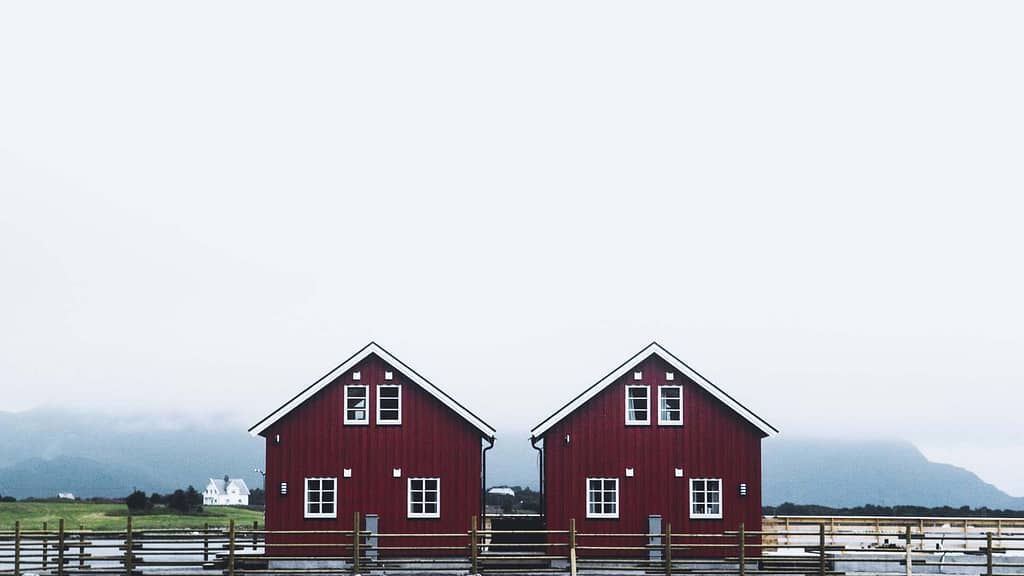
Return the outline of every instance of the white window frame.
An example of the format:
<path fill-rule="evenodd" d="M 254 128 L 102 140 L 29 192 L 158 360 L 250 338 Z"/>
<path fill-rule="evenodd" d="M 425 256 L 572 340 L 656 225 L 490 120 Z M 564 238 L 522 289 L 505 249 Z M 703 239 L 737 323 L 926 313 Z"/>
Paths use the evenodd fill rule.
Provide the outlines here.
<path fill-rule="evenodd" d="M 370 394 L 370 386 L 363 384 L 353 384 L 344 386 L 344 401 L 343 411 L 344 409 L 343 422 L 346 425 L 368 425 L 371 411 Z M 349 401 L 350 397 L 349 390 L 353 388 L 363 388 L 365 391 L 364 401 L 365 399 L 365 406 L 364 411 L 365 415 L 363 419 L 349 419 Z"/>
<path fill-rule="evenodd" d="M 662 385 L 658 387 L 658 424 L 661 426 L 683 426 L 683 385 Z M 679 394 L 678 398 L 679 402 L 679 420 L 662 420 L 662 405 L 664 398 L 662 392 L 667 389 L 673 389 L 678 390 Z"/>
<path fill-rule="evenodd" d="M 651 421 L 652 404 L 651 400 L 650 385 L 627 385 L 625 395 L 625 424 L 628 426 L 650 425 Z M 647 418 L 644 420 L 633 420 L 630 416 L 630 389 L 641 389 L 645 390 L 647 405 Z"/>
<path fill-rule="evenodd" d="M 402 421 L 402 387 L 398 384 L 377 384 L 377 398 L 376 405 L 377 409 L 376 414 L 376 425 L 401 425 Z M 398 399 L 398 405 L 397 409 L 398 413 L 398 418 L 395 420 L 383 420 L 381 417 L 381 413 L 382 409 L 381 404 L 382 399 L 381 390 L 384 388 L 396 388 L 398 391 L 397 401 Z"/>
<path fill-rule="evenodd" d="M 321 518 L 337 518 L 338 483 L 336 477 L 308 477 L 304 479 L 304 495 L 303 506 L 304 518 L 310 519 Z M 329 513 L 313 513 L 309 512 L 310 499 L 309 480 L 317 480 L 321 482 L 321 487 L 319 492 L 323 492 L 322 481 L 329 480 L 333 482 L 333 493 L 332 508 L 333 512 Z M 321 505 L 324 502 L 320 501 Z"/>
<path fill-rule="evenodd" d="M 437 519 L 441 517 L 441 479 L 438 477 L 409 477 L 407 484 L 407 514 L 408 518 L 430 518 Z M 413 481 L 436 481 L 436 512 L 431 513 L 425 512 L 421 512 L 417 513 L 413 511 L 412 488 Z M 424 485 L 423 493 L 429 492 Z M 426 499 L 422 503 L 426 504 Z"/>
<path fill-rule="evenodd" d="M 587 477 L 585 486 L 586 508 L 586 517 L 596 519 L 618 519 L 620 507 L 620 484 L 618 478 L 604 477 Z M 591 512 L 591 506 L 592 502 L 591 497 L 592 492 L 590 487 L 591 481 L 602 481 L 601 493 L 605 492 L 604 482 L 610 481 L 614 481 L 614 490 L 615 498 L 614 502 L 615 508 L 615 513 L 609 513 L 603 512 L 603 507 L 604 501 L 602 498 L 602 512 Z"/>
<path fill-rule="evenodd" d="M 689 481 L 689 517 L 692 519 L 722 519 L 724 507 L 723 497 L 724 495 L 722 478 L 691 478 Z M 695 513 L 694 483 L 699 481 L 705 482 L 705 488 L 703 492 L 705 496 L 704 505 L 707 506 L 707 496 L 711 491 L 707 490 L 707 481 L 716 481 L 718 485 L 718 513 Z"/>

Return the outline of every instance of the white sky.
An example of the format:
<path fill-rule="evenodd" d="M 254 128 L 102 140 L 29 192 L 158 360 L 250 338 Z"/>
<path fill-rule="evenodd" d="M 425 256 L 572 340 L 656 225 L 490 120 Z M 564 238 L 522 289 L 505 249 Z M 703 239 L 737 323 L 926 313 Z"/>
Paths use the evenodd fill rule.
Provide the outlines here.
<path fill-rule="evenodd" d="M 1022 398 L 1024 111 L 1024 5 L 1008 2 L 761 2 L 247 3 L 2 3 L 0 12 L 0 410 L 21 410 L 48 403 L 85 409 L 192 411 L 252 423 L 373 338 L 519 442 L 528 428 L 651 340 L 657 340 L 788 434 L 907 437 L 940 460 L 968 466 L 1007 491 L 1024 496 L 1019 416 Z"/>

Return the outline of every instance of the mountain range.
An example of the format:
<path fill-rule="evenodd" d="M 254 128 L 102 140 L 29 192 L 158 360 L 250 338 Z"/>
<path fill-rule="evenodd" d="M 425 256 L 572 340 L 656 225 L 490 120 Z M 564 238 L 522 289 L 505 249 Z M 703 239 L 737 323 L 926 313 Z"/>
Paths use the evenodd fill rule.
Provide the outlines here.
<path fill-rule="evenodd" d="M 159 418 L 151 416 L 117 416 L 73 413 L 52 409 L 40 409 L 15 413 L 0 413 L 0 494 L 21 497 L 53 497 L 58 492 L 71 492 L 81 497 L 123 497 L 134 489 L 164 493 L 192 485 L 201 491 L 208 478 L 227 475 L 244 478 L 251 488 L 260 486 L 261 478 L 255 469 L 263 467 L 263 440 L 248 436 L 244 426 L 215 421 Z M 842 507 L 876 504 L 880 505 L 963 506 L 1024 510 L 1024 498 L 1010 496 L 964 468 L 930 461 L 911 443 L 897 440 L 847 440 L 779 437 L 764 441 L 763 459 L 764 505 L 776 505 L 786 502 Z M 530 446 L 526 432 L 502 433 L 494 448 L 487 453 L 487 485 L 526 486 L 537 487 L 537 452 Z"/>

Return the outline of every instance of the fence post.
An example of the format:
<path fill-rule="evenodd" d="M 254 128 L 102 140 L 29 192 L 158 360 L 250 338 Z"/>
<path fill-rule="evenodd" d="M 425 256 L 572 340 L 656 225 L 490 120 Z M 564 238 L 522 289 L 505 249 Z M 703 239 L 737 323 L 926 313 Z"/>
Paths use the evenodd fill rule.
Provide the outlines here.
<path fill-rule="evenodd" d="M 229 522 L 229 533 L 227 570 L 228 576 L 234 576 L 235 566 L 235 551 L 236 537 L 235 522 L 233 518 Z"/>
<path fill-rule="evenodd" d="M 126 522 L 126 529 L 125 552 L 124 565 L 125 563 L 126 576 L 132 576 L 133 570 L 133 558 L 134 544 L 132 522 L 132 516 L 128 515 Z"/>
<path fill-rule="evenodd" d="M 255 554 L 258 545 L 257 538 L 258 524 L 258 520 L 253 520 L 252 544 L 252 549 Z"/>
<path fill-rule="evenodd" d="M 80 524 L 79 527 L 79 560 L 78 564 L 80 572 L 84 570 L 85 564 L 84 557 L 85 559 L 85 544 L 84 529 L 84 525 Z"/>
<path fill-rule="evenodd" d="M 353 573 L 356 574 L 360 573 L 361 565 L 361 532 L 360 513 L 356 511 L 353 516 L 353 539 L 352 543 L 353 565 Z"/>
<path fill-rule="evenodd" d="M 912 576 L 912 528 L 908 524 L 905 531 L 905 546 L 906 566 L 906 570 L 905 572 L 906 576 Z"/>
<path fill-rule="evenodd" d="M 209 561 L 209 523 L 204 523 L 203 540 L 203 559 L 204 563 Z"/>
<path fill-rule="evenodd" d="M 825 527 L 822 522 L 819 526 L 819 568 L 818 570 L 819 576 L 825 576 L 826 572 L 825 549 Z"/>
<path fill-rule="evenodd" d="M 479 573 L 478 568 L 478 550 L 477 546 L 478 518 L 475 514 L 471 519 L 471 529 L 470 536 L 471 540 L 470 545 L 471 574 L 475 575 Z"/>
<path fill-rule="evenodd" d="M 986 576 L 993 576 L 993 560 L 992 537 L 992 532 L 988 531 L 986 537 Z"/>
<path fill-rule="evenodd" d="M 44 521 L 42 524 L 43 531 L 42 540 L 42 569 L 46 570 L 48 566 L 48 524 Z"/>
<path fill-rule="evenodd" d="M 745 530 L 744 523 L 740 521 L 738 530 L 739 546 L 739 576 L 745 576 L 745 560 L 746 556 L 745 535 Z"/>
<path fill-rule="evenodd" d="M 58 559 L 57 576 L 64 576 L 64 560 L 65 552 L 64 548 L 65 544 L 65 520 L 61 518 L 58 525 Z"/>
<path fill-rule="evenodd" d="M 672 536 L 671 523 L 666 521 L 665 528 L 664 559 L 665 559 L 665 572 L 666 576 L 672 576 Z"/>
<path fill-rule="evenodd" d="M 14 576 L 20 576 L 21 552 L 21 532 L 20 521 L 16 520 L 15 522 L 14 559 Z"/>
<path fill-rule="evenodd" d="M 569 529 L 569 552 L 570 576 L 576 576 L 577 574 L 576 539 L 576 524 L 574 518 L 570 518 Z"/>

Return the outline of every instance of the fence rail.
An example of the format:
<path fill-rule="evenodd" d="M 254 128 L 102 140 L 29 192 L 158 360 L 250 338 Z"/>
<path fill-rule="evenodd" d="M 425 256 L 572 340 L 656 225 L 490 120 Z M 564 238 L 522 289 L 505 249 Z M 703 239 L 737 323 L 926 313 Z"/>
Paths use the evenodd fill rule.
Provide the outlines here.
<path fill-rule="evenodd" d="M 123 529 L 105 531 L 68 528 L 62 519 L 57 524 L 28 527 L 17 522 L 12 530 L 0 530 L 0 576 L 158 575 L 163 576 L 214 574 L 237 576 L 270 574 L 301 575 L 422 573 L 465 574 L 694 574 L 750 576 L 765 574 L 836 576 L 844 574 L 901 575 L 944 573 L 983 576 L 1024 576 L 1024 519 L 935 518 L 765 517 L 761 530 L 746 530 L 742 523 L 737 530 L 713 534 L 675 533 L 667 522 L 656 533 L 592 533 L 578 531 L 574 519 L 567 530 L 496 530 L 473 516 L 468 532 L 424 534 L 368 532 L 357 513 L 349 530 L 268 531 L 254 524 L 190 530 L 134 528 L 130 516 Z M 430 545 L 410 541 L 430 538 Z"/>

